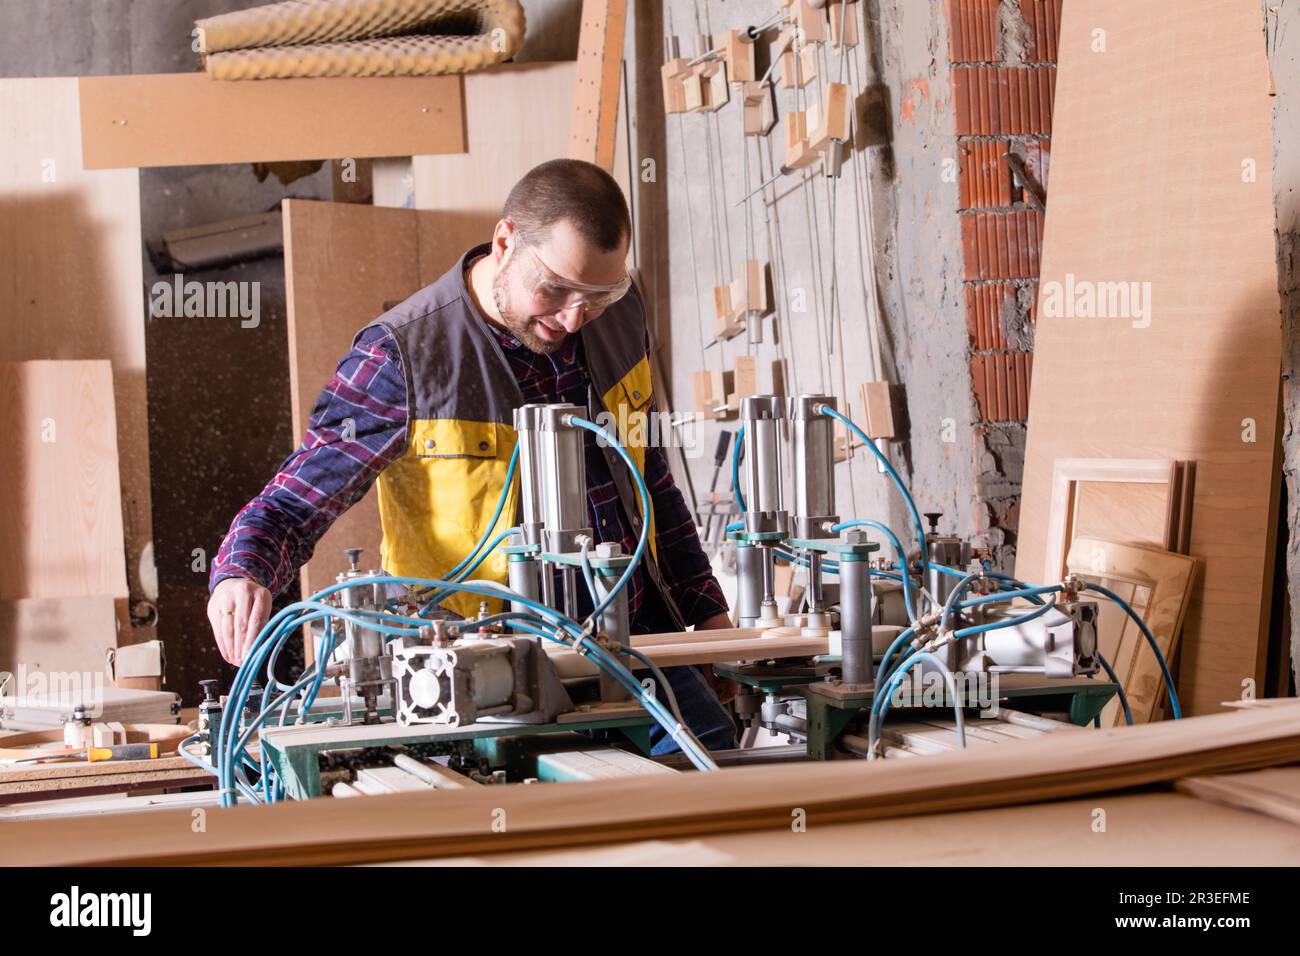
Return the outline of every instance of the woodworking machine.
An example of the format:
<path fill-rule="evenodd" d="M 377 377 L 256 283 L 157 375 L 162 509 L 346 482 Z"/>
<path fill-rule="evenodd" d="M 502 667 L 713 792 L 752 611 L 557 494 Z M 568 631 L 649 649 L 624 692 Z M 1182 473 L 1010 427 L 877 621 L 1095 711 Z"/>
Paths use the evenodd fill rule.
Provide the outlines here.
<path fill-rule="evenodd" d="M 327 673 L 342 690 L 337 699 L 285 693 L 285 707 L 252 704 L 240 726 L 208 686 L 203 710 L 204 754 L 217 763 L 222 753 L 238 754 L 241 774 L 254 767 L 288 798 L 365 793 L 666 771 L 665 765 L 603 745 L 621 737 L 648 756 L 651 724 L 674 725 L 651 694 L 640 690 L 629 674 L 648 663 L 632 646 L 625 580 L 634 559 L 615 544 L 597 543 L 588 525 L 582 407 L 531 403 L 516 410 L 521 512 L 506 552 L 509 587 L 454 578 L 507 601 L 509 610 L 464 620 L 422 617 L 420 606 L 435 607 L 438 581 L 421 587 L 360 567 L 360 551 L 349 551 L 350 567 L 310 606 L 336 609 L 315 625 L 317 647 L 332 648 Z M 900 561 L 885 561 L 862 520 L 842 522 L 836 511 L 834 432 L 838 411 L 835 397 L 754 395 L 742 399 L 735 468 L 740 519 L 726 527 L 736 550 L 738 624 L 778 635 L 824 638 L 826 653 L 719 664 L 715 670 L 743 685 L 735 706 L 748 745 L 759 729 L 786 734 L 813 758 L 831 757 L 836 736 L 872 711 L 881 658 L 908 628 L 926 660 L 913 673 L 1013 677 L 1004 696 L 1055 695 L 1078 724 L 1095 716 L 1115 688 L 1097 680 L 1097 606 L 1067 592 L 1049 607 L 1017 606 L 998 598 L 999 585 L 960 538 L 938 535 L 934 515 L 923 562 L 894 542 Z M 774 574 L 778 559 L 806 569 L 808 585 L 801 605 L 779 615 Z M 559 643 L 538 627 L 538 612 L 577 622 L 580 587 L 590 593 L 600 613 Z M 261 725 L 259 763 L 229 745 L 247 727 Z M 699 769 L 717 769 L 712 760 L 686 737 L 682 747 Z M 788 747 L 757 749 L 781 760 Z M 264 720 L 270 708 L 283 714 L 278 722 Z"/>

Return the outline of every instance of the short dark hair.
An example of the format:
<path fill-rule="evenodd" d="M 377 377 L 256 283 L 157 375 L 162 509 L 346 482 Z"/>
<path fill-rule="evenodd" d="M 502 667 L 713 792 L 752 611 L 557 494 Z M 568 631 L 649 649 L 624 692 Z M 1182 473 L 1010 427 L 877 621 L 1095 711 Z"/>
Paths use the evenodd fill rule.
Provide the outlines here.
<path fill-rule="evenodd" d="M 600 166 L 577 159 L 555 159 L 536 166 L 515 184 L 506 201 L 502 215 L 522 232 L 526 241 L 538 241 L 556 223 L 562 220 L 570 223 L 584 240 L 606 252 L 616 250 L 624 240 L 630 238 L 631 222 L 626 200 L 616 180 Z"/>

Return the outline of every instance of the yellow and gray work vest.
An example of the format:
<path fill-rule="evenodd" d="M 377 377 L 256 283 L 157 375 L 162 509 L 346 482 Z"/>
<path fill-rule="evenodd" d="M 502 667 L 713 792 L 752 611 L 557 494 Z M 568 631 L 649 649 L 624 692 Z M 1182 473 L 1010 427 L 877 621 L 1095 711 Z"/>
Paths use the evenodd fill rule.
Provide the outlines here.
<path fill-rule="evenodd" d="M 525 402 L 505 353 L 473 303 L 465 282 L 465 263 L 490 251 L 486 243 L 468 251 L 450 271 L 373 322 L 390 332 L 399 352 L 407 386 L 409 440 L 404 454 L 379 475 L 378 490 L 382 529 L 381 564 L 392 575 L 439 579 L 456 566 L 484 535 L 501 494 L 516 441 L 512 412 Z M 589 418 L 608 410 L 617 424 L 620 438 L 644 478 L 646 426 L 629 428 L 653 397 L 643 300 L 635 284 L 628 295 L 579 330 L 593 397 Z M 641 529 L 640 499 L 625 464 L 612 448 L 602 448 L 624 509 L 636 534 Z M 642 563 L 645 582 L 655 587 L 679 629 L 685 629 L 684 619 L 664 585 L 657 563 L 652 512 L 648 553 Z M 517 473 L 491 537 L 518 523 L 521 500 Z M 503 582 L 507 579 L 507 557 L 498 547 L 476 570 L 473 577 Z M 476 614 L 480 598 L 463 592 L 448 599 L 443 605 L 462 617 Z"/>

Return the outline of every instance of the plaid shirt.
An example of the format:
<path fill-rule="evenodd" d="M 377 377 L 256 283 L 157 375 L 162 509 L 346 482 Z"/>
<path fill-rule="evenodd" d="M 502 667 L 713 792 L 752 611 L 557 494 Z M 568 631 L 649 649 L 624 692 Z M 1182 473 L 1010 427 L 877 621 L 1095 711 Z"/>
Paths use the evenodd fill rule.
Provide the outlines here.
<path fill-rule="evenodd" d="M 278 594 L 311 556 L 317 541 L 340 515 L 364 496 L 382 470 L 405 454 L 408 443 L 407 391 L 400 355 L 389 333 L 378 326 L 367 329 L 340 363 L 313 410 L 304 442 L 281 466 L 275 478 L 236 516 L 211 568 L 210 587 L 231 576 L 248 577 Z M 662 447 L 647 447 L 644 473 L 656 519 L 655 536 L 663 578 L 689 626 L 728 610 L 725 599 L 701 547 L 694 522 L 673 479 Z M 588 378 L 579 338 L 571 335 L 552 356 L 535 354 L 509 335 L 489 324 L 503 349 L 526 402 L 566 402 L 588 407 Z M 635 548 L 636 536 L 621 504 L 605 458 L 591 433 L 585 432 L 589 518 L 596 540 L 619 542 L 628 554 Z M 629 611 L 633 632 L 642 633 L 673 629 L 658 601 L 647 601 L 643 571 L 638 568 L 629 583 Z M 582 614 L 591 608 L 584 588 L 578 588 Z"/>

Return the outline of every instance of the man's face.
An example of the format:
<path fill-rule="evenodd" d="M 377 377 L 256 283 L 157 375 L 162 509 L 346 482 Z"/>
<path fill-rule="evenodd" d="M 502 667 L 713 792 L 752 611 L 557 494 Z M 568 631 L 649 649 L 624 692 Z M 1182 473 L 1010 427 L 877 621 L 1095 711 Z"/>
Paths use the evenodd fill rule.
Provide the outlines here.
<path fill-rule="evenodd" d="M 548 233 L 525 244 L 509 224 L 498 226 L 497 245 L 504 240 L 508 250 L 494 278 L 492 288 L 494 303 L 501 317 L 501 324 L 528 349 L 539 354 L 554 353 L 568 336 L 599 316 L 605 310 L 580 304 L 567 306 L 563 296 L 555 296 L 552 283 L 537 284 L 540 273 L 586 286 L 605 286 L 617 284 L 626 276 L 626 241 L 613 251 L 601 251 L 582 239 L 569 223 L 561 221 L 552 226 Z"/>

